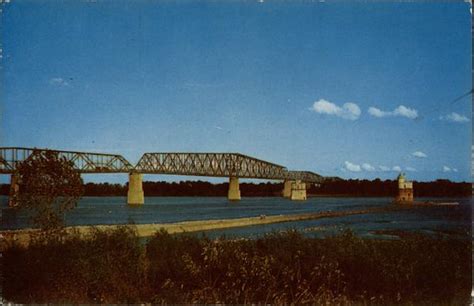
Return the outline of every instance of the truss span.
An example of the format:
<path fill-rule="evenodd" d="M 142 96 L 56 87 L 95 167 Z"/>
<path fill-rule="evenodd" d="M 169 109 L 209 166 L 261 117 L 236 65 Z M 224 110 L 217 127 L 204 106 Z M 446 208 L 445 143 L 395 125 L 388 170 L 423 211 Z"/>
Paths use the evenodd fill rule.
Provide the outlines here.
<path fill-rule="evenodd" d="M 320 183 L 324 181 L 324 177 L 320 175 L 313 172 L 305 171 L 288 171 L 285 179 L 288 180 L 300 180 L 306 182 L 316 183 Z"/>
<path fill-rule="evenodd" d="M 58 153 L 59 156 L 66 158 L 66 160 L 73 162 L 75 169 L 81 173 L 128 173 L 134 168 L 125 158 L 120 155 L 69 151 L 65 151 L 45 149 L 30 148 L 10 147 L 0 148 L 0 173 L 5 174 L 13 173 L 21 162 L 38 155 L 44 154 L 48 151 Z"/>
<path fill-rule="evenodd" d="M 35 156 L 49 151 L 58 153 L 58 155 L 73 163 L 75 169 L 81 173 L 128 173 L 133 172 L 149 174 L 167 174 L 189 176 L 230 177 L 283 180 L 299 180 L 307 182 L 318 183 L 324 181 L 323 177 L 315 173 L 307 171 L 289 171 L 283 166 L 238 153 L 145 153 L 134 168 L 122 155 L 110 154 L 43 149 L 15 147 L 0 147 L 0 174 L 12 174 L 20 163 Z"/>
<path fill-rule="evenodd" d="M 279 179 L 283 178 L 286 172 L 286 168 L 282 166 L 237 153 L 145 153 L 135 167 L 135 171 L 142 173 L 153 174 L 165 174 L 222 177 L 257 178 L 264 179 Z"/>

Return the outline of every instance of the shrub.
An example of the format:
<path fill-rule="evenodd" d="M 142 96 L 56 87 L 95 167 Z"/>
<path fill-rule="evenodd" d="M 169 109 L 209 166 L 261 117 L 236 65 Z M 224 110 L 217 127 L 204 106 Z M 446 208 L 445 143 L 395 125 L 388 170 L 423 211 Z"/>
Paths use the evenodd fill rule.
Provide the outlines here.
<path fill-rule="evenodd" d="M 143 251 L 135 232 L 125 227 L 112 231 L 101 231 L 95 230 L 88 239 L 81 238 L 79 234 L 68 234 L 59 239 L 55 237 L 51 239 L 45 238 L 33 241 L 27 248 L 17 245 L 12 246 L 3 252 L 3 265 L 4 269 L 3 292 L 5 298 L 19 303 L 71 302 L 78 303 L 90 302 L 95 303 L 124 302 L 139 302 L 145 282 Z"/>
<path fill-rule="evenodd" d="M 471 243 L 469 239 L 459 240 L 411 234 L 399 240 L 378 240 L 362 239 L 349 232 L 321 239 L 308 238 L 297 232 L 273 233 L 255 240 L 210 239 L 193 235 L 171 235 L 164 231 L 157 232 L 143 247 L 134 231 L 126 226 L 113 231 L 94 231 L 87 240 L 76 234 L 69 234 L 60 239 L 42 239 L 35 241 L 27 248 L 14 245 L 5 250 L 3 258 L 4 270 L 3 294 L 6 299 L 19 303 L 67 302 L 80 303 L 223 303 L 234 304 L 257 303 L 288 304 L 420 304 L 465 304 L 469 301 L 471 288 Z"/>

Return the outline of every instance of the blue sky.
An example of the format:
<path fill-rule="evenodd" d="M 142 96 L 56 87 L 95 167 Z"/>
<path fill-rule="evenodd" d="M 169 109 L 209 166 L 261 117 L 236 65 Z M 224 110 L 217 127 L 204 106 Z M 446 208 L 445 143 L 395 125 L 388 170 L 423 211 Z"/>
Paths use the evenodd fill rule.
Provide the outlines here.
<path fill-rule="evenodd" d="M 12 1 L 2 6 L 1 101 L 1 141 L 4 146 L 22 146 L 119 153 L 135 164 L 143 152 L 189 151 L 194 152 L 239 152 L 284 165 L 291 169 L 310 170 L 324 175 L 348 178 L 394 178 L 400 169 L 416 180 L 447 178 L 458 181 L 470 180 L 471 96 L 450 103 L 471 89 L 471 16 L 468 3 L 323 3 L 269 1 L 265 2 L 241 1 L 225 2 L 208 1 Z M 86 180 L 126 181 L 126 176 L 87 176 Z M 165 178 L 156 176 L 149 179 L 160 180 Z"/>

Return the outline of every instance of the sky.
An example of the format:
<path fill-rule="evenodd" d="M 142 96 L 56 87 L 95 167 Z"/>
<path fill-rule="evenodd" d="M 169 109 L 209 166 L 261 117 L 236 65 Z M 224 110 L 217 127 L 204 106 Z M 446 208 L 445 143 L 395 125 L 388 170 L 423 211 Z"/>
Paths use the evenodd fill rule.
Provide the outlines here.
<path fill-rule="evenodd" d="M 0 143 L 4 146 L 19 146 L 121 154 L 132 163 L 136 163 L 144 152 L 238 152 L 286 166 L 289 170 L 304 170 L 341 178 L 394 179 L 401 170 L 411 179 L 425 181 L 443 178 L 458 181 L 470 181 L 472 105 L 470 94 L 455 100 L 472 89 L 471 62 L 471 21 L 470 4 L 461 1 L 449 3 L 363 3 L 256 1 L 12 1 L 2 3 L 1 40 Z M 87 175 L 86 181 L 126 182 L 126 175 Z M 179 179 L 155 175 L 150 180 Z"/>

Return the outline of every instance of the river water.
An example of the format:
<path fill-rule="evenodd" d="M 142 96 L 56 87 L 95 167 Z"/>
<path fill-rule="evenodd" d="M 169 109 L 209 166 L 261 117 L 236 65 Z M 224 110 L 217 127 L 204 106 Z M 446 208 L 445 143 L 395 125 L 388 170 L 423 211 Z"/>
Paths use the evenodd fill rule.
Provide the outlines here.
<path fill-rule="evenodd" d="M 311 197 L 306 201 L 299 202 L 277 197 L 245 198 L 235 203 L 220 197 L 147 197 L 143 206 L 130 206 L 126 204 L 126 197 L 83 197 L 77 207 L 65 215 L 66 225 L 82 225 L 144 223 L 163 223 L 196 220 L 219 219 L 306 213 L 311 212 L 352 210 L 392 205 L 392 198 Z M 363 237 L 376 237 L 391 238 L 394 231 L 413 231 L 454 236 L 470 236 L 472 213 L 471 208 L 472 202 L 471 198 L 418 198 L 416 201 L 459 202 L 459 206 L 418 207 L 408 210 L 374 213 L 313 220 L 262 225 L 249 227 L 210 231 L 206 232 L 206 236 L 215 237 L 223 235 L 230 237 L 254 237 L 270 232 L 297 229 L 309 236 L 322 236 L 348 229 Z M 7 208 L 8 197 L 2 196 L 0 200 L 2 211 L 2 230 L 31 227 L 27 213 Z"/>

